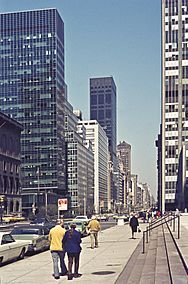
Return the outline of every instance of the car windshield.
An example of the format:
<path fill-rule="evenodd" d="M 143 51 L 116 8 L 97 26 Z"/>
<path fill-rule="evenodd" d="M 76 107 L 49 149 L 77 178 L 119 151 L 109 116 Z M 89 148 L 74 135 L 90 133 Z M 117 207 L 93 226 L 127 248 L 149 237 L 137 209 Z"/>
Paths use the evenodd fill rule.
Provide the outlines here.
<path fill-rule="evenodd" d="M 28 234 L 34 234 L 38 235 L 39 233 L 39 229 L 33 229 L 27 228 L 29 229 L 25 228 L 16 228 L 14 229 L 13 229 L 12 233 L 13 235 Z"/>

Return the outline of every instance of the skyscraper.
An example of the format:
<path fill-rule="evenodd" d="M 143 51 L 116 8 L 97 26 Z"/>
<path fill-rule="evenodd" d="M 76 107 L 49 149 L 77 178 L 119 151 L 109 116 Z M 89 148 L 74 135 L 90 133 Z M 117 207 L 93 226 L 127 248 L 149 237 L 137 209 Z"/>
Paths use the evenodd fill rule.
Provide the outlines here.
<path fill-rule="evenodd" d="M 95 213 L 100 213 L 104 210 L 105 212 L 108 208 L 108 140 L 107 136 L 105 132 L 99 123 L 95 120 L 90 120 L 86 121 L 78 121 L 78 132 L 83 138 L 83 131 L 85 131 L 86 141 L 91 142 L 93 152 L 94 156 L 94 205 Z"/>
<path fill-rule="evenodd" d="M 182 210 L 188 207 L 188 124 L 188 32 L 187 28 L 188 18 L 188 1 L 182 0 L 162 0 L 162 133 L 161 131 L 162 143 L 156 143 L 162 146 L 162 150 L 158 149 L 162 152 L 161 161 L 157 161 L 161 166 L 158 168 L 162 171 L 161 182 L 161 206 L 163 211 L 168 210 L 172 210 L 177 207 Z"/>
<path fill-rule="evenodd" d="M 40 192 L 51 192 L 63 196 L 65 192 L 65 151 L 63 134 L 64 132 L 64 30 L 64 24 L 57 10 L 55 9 L 37 10 L 0 14 L 0 41 L 1 45 L 0 62 L 0 110 L 20 122 L 24 127 L 21 138 L 22 170 L 22 186 L 23 192 L 39 193 Z M 27 201 L 27 206 L 30 207 L 37 202 L 31 195 Z"/>
<path fill-rule="evenodd" d="M 78 110 L 74 111 L 72 105 L 67 101 L 65 101 L 65 130 L 66 152 L 67 164 L 66 162 L 67 170 L 67 187 L 69 203 L 69 212 L 73 215 L 92 215 L 94 208 L 94 158 L 92 146 L 89 140 L 86 141 L 86 131 L 84 126 L 78 126 L 78 117 L 82 118 L 81 117 L 81 111 Z M 76 113 L 78 116 L 77 118 Z"/>
<path fill-rule="evenodd" d="M 93 119 L 98 121 L 101 126 L 102 126 L 106 133 L 109 141 L 109 149 L 111 157 L 111 159 L 115 164 L 116 150 L 116 126 L 117 128 L 116 121 L 116 86 L 113 77 L 103 77 L 101 78 L 91 78 L 90 81 L 90 119 L 92 120 Z"/>
<path fill-rule="evenodd" d="M 124 140 L 117 145 L 117 156 L 120 169 L 120 170 L 122 174 L 122 185 L 123 189 L 122 192 L 123 198 L 122 196 L 124 207 L 128 207 L 128 202 L 130 203 L 129 197 L 130 193 L 131 183 L 131 145 L 127 143 Z"/>
<path fill-rule="evenodd" d="M 127 143 L 124 141 L 120 142 L 117 146 L 117 154 L 118 158 L 121 163 L 122 167 L 122 171 L 125 172 L 126 175 L 131 175 L 131 145 Z"/>

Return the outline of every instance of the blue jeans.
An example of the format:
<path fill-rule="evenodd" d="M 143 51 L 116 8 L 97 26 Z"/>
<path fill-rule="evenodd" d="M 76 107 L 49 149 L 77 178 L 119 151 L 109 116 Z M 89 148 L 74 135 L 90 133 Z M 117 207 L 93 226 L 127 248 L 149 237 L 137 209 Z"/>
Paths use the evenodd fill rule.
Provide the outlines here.
<path fill-rule="evenodd" d="M 61 275 L 62 274 L 63 274 L 67 273 L 67 269 L 64 261 L 65 253 L 65 251 L 51 251 L 53 263 L 54 275 L 54 277 L 59 277 L 60 275 L 59 271 L 59 267 L 58 262 L 60 258 Z"/>

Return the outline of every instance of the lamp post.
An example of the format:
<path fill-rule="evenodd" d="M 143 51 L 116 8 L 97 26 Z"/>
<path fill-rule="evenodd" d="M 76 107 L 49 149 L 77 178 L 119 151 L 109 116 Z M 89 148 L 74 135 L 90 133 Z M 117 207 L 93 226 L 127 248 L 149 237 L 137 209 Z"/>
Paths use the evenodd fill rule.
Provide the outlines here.
<path fill-rule="evenodd" d="M 4 222 L 3 221 L 3 217 L 4 205 L 4 196 L 1 196 L 0 199 L 0 223 Z"/>
<path fill-rule="evenodd" d="M 44 200 L 45 212 L 45 216 L 47 216 L 48 211 L 47 207 L 48 203 L 48 193 L 46 187 L 45 189 L 45 184 L 42 185 L 44 185 L 44 189 L 43 189 L 44 191 L 40 193 L 41 185 L 43 184 L 40 184 L 40 166 L 37 166 L 36 174 L 37 178 L 37 180 L 33 182 L 37 182 L 37 188 L 38 194 L 41 193 L 39 194 L 44 194 Z"/>
<path fill-rule="evenodd" d="M 45 214 L 47 217 L 48 213 L 48 192 L 45 188 L 44 192 L 45 198 Z"/>

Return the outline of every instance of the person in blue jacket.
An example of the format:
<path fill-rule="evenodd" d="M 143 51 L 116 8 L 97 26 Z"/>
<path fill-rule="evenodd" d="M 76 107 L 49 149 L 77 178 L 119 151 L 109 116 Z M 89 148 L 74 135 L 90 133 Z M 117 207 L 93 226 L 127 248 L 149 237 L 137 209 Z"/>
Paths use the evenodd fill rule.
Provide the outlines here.
<path fill-rule="evenodd" d="M 82 242 L 81 237 L 81 233 L 76 230 L 75 231 L 76 226 L 77 225 L 73 223 L 70 225 L 71 229 L 67 231 L 66 232 L 63 238 L 63 247 L 68 256 L 68 280 L 72 280 L 74 276 L 74 278 L 82 277 L 80 276 L 83 275 L 78 273 L 79 265 L 79 261 L 81 249 L 80 243 Z M 73 263 L 74 261 L 74 274 L 72 274 L 72 269 Z"/>

